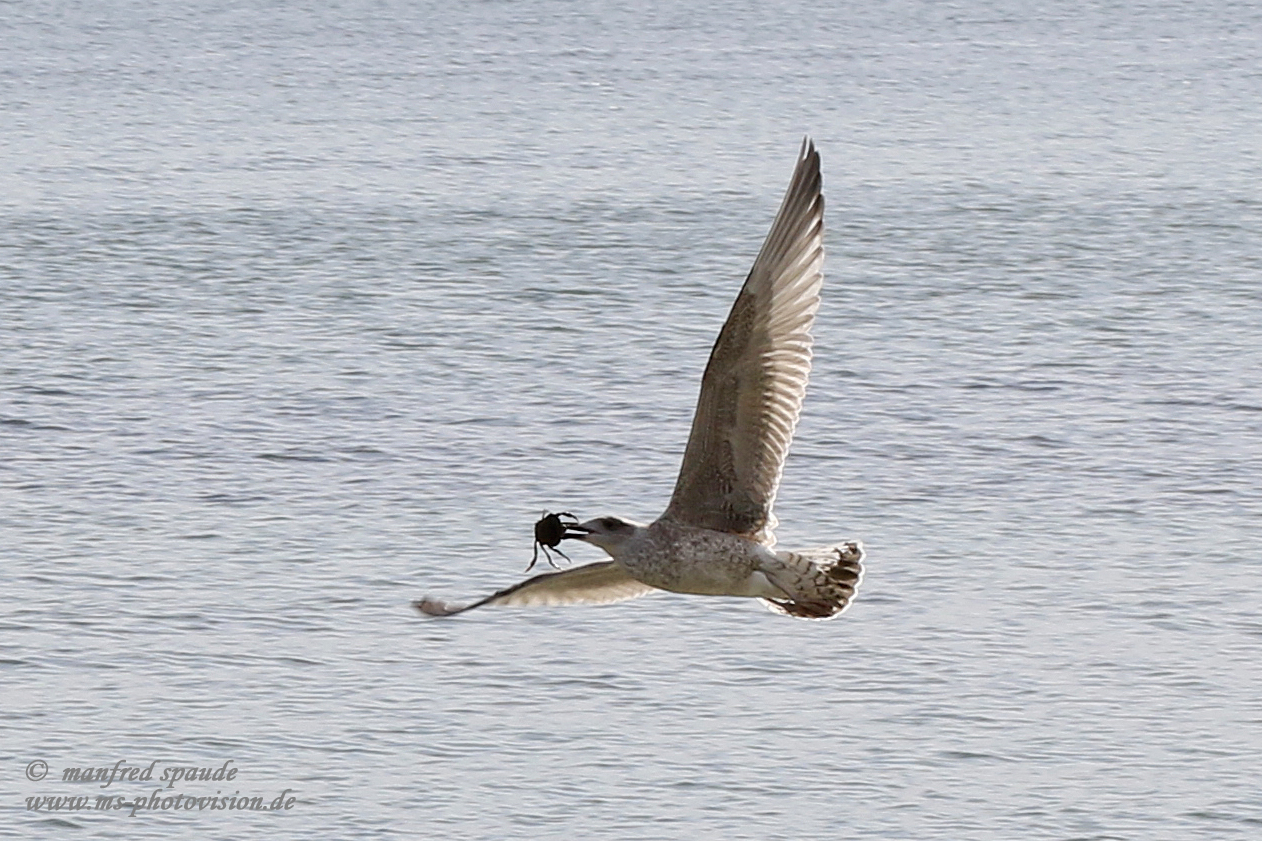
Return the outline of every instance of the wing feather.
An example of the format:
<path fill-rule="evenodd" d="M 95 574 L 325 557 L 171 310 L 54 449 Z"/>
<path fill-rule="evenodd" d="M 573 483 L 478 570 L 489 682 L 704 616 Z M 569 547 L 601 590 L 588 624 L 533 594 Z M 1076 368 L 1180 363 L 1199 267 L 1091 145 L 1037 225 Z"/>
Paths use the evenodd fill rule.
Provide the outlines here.
<path fill-rule="evenodd" d="M 434 599 L 426 598 L 414 602 L 414 606 L 423 613 L 434 616 L 449 616 L 486 605 L 527 606 L 610 603 L 644 596 L 655 589 L 631 577 L 623 568 L 612 561 L 605 561 L 533 577 L 466 606 L 455 606 Z"/>
<path fill-rule="evenodd" d="M 663 517 L 674 522 L 738 534 L 773 546 L 776 521 L 772 510 L 785 459 L 800 412 L 810 371 L 812 338 L 810 332 L 818 306 L 822 280 L 824 203 L 818 153 L 808 138 L 803 143 L 792 180 L 769 233 L 715 343 L 705 372 L 688 444 L 672 499 Z"/>

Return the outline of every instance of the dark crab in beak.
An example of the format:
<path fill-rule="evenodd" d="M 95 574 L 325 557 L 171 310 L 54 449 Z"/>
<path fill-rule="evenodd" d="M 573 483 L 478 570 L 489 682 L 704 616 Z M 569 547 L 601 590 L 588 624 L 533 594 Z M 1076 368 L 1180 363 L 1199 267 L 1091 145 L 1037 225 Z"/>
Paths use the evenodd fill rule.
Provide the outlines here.
<path fill-rule="evenodd" d="M 542 548 L 548 563 L 555 568 L 559 568 L 552 558 L 551 551 L 570 561 L 568 557 L 558 546 L 563 539 L 583 539 L 590 531 L 580 526 L 576 517 L 568 512 L 546 513 L 534 526 L 534 552 L 527 572 L 534 567 L 537 562 L 539 550 Z"/>

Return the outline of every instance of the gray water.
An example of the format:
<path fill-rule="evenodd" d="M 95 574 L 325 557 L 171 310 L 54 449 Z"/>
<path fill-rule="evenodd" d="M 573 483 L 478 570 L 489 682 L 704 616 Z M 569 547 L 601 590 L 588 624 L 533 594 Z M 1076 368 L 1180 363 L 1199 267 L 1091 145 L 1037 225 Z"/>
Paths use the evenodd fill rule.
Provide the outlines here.
<path fill-rule="evenodd" d="M 1253 839 L 1262 831 L 1262 197 L 1262 6 L 1234 2 L 741 4 L 415 3 L 36 3 L 6 3 L 0 16 L 0 577 L 1 581 L 0 836 L 30 838 Z M 860 537 L 870 556 L 860 600 L 835 623 L 792 622 L 745 600 L 660 595 L 604 608 L 501 610 L 427 621 L 408 607 L 417 596 L 473 597 L 521 579 L 542 510 L 654 518 L 670 494 L 708 348 L 762 239 L 807 132 L 823 152 L 830 248 L 812 384 L 778 503 L 782 546 Z M 30 811 L 31 798 L 92 794 L 138 799 L 164 796 L 297 798 L 276 812 L 216 808 Z M 151 781 L 71 784 L 64 768 L 115 766 L 154 768 Z M 164 786 L 162 772 L 226 766 L 237 776 Z"/>

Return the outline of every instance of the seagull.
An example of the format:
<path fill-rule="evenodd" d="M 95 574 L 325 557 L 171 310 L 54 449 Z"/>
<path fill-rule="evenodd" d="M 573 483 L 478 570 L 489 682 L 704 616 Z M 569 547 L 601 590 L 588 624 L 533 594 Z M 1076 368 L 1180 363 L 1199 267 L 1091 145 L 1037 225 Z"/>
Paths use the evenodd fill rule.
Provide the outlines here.
<path fill-rule="evenodd" d="M 759 598 L 774 612 L 802 619 L 820 620 L 838 617 L 853 600 L 862 578 L 864 550 L 858 540 L 794 552 L 775 549 L 773 505 L 806 389 L 811 361 L 811 328 L 819 305 L 824 253 L 820 158 L 810 138 L 804 139 L 791 181 L 768 235 L 714 345 L 702 379 L 699 398 L 676 486 L 666 510 L 648 526 L 611 515 L 565 525 L 564 538 L 583 541 L 604 550 L 610 560 L 538 575 L 463 607 L 424 597 L 413 606 L 430 616 L 449 616 L 478 607 L 610 603 L 639 597 L 660 590 L 689 594 Z"/>

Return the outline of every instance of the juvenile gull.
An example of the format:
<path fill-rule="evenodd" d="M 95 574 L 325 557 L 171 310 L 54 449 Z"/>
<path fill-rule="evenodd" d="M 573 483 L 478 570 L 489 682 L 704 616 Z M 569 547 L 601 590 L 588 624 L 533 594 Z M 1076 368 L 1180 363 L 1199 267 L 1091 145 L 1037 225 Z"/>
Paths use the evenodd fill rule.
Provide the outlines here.
<path fill-rule="evenodd" d="M 857 541 L 798 551 L 775 550 L 773 504 L 805 392 L 811 363 L 811 328 L 819 303 L 823 258 L 823 198 L 818 154 L 809 138 L 803 143 L 792 180 L 770 231 L 714 345 L 703 377 L 698 403 L 676 487 L 664 513 L 648 526 L 608 515 L 565 527 L 564 538 L 582 540 L 603 549 L 612 560 L 539 575 L 462 608 L 427 598 L 414 603 L 421 612 L 435 616 L 450 615 L 484 605 L 539 605 L 608 603 L 638 597 L 659 589 L 690 594 L 757 597 L 777 612 L 804 619 L 830 619 L 842 613 L 853 599 L 862 577 L 863 546 Z"/>

